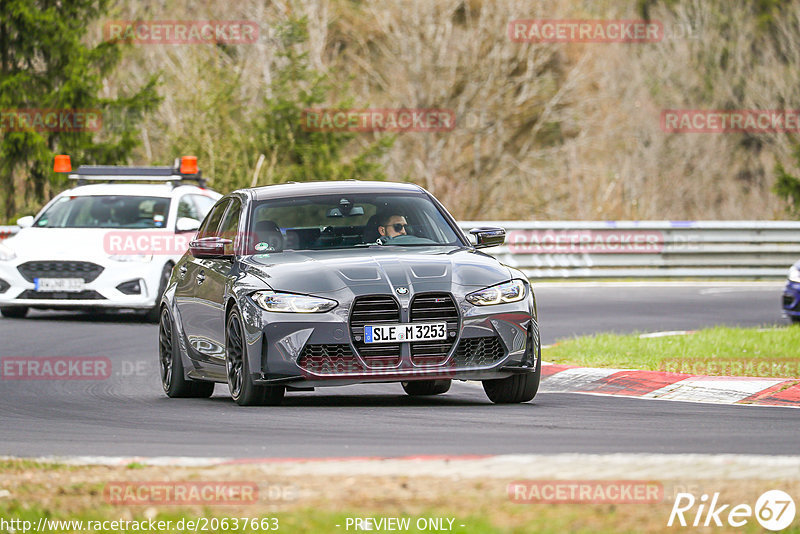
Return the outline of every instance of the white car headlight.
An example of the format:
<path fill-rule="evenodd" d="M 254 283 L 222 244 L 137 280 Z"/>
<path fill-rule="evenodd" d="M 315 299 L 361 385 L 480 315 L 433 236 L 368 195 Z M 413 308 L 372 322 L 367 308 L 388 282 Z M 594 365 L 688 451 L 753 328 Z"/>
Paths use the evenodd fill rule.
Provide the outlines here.
<path fill-rule="evenodd" d="M 10 248 L 4 245 L 0 244 L 0 261 L 10 261 L 16 258 L 15 252 Z"/>
<path fill-rule="evenodd" d="M 511 280 L 511 281 L 492 286 L 466 295 L 466 300 L 477 306 L 484 306 L 515 302 L 522 300 L 526 297 L 525 283 L 521 280 Z"/>
<path fill-rule="evenodd" d="M 793 282 L 800 283 L 800 268 L 796 265 L 790 269 L 788 276 L 788 279 Z"/>
<path fill-rule="evenodd" d="M 253 300 L 261 307 L 266 310 L 272 312 L 297 313 L 310 313 L 325 312 L 329 311 L 337 306 L 338 302 L 330 299 L 296 294 L 277 292 L 266 290 L 255 292 L 252 296 Z"/>
<path fill-rule="evenodd" d="M 123 262 L 132 262 L 147 263 L 152 261 L 153 256 L 152 254 L 148 255 L 141 254 L 125 255 L 109 255 L 108 258 L 114 261 Z"/>

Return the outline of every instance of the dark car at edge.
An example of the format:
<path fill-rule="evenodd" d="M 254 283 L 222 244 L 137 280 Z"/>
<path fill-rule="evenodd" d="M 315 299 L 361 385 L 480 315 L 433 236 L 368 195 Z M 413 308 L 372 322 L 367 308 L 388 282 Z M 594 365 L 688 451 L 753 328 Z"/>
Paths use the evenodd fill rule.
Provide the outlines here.
<path fill-rule="evenodd" d="M 800 323 L 800 260 L 790 268 L 782 297 L 782 306 L 783 314 L 795 324 Z"/>

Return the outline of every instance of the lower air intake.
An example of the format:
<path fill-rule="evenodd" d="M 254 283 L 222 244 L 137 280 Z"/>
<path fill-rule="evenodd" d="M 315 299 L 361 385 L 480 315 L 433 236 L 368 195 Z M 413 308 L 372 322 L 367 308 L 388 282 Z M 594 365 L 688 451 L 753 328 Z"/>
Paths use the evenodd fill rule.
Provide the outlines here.
<path fill-rule="evenodd" d="M 311 344 L 304 347 L 297 361 L 297 365 L 308 372 L 320 375 L 330 375 L 356 373 L 365 371 L 363 367 L 353 353 L 349 345 L 345 344 Z"/>
<path fill-rule="evenodd" d="M 499 338 L 495 336 L 483 337 L 462 339 L 457 346 L 454 362 L 455 367 L 488 367 L 502 360 L 505 355 L 505 352 Z"/>

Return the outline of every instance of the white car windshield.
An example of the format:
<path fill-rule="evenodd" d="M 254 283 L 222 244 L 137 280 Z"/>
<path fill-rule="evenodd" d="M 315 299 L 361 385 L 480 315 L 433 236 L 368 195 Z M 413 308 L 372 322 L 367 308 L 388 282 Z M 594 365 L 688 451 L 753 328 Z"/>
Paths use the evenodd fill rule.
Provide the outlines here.
<path fill-rule="evenodd" d="M 41 214 L 35 222 L 33 227 L 62 228 L 165 228 L 171 199 L 162 197 L 105 195 L 101 196 L 64 196 L 60 198 Z"/>

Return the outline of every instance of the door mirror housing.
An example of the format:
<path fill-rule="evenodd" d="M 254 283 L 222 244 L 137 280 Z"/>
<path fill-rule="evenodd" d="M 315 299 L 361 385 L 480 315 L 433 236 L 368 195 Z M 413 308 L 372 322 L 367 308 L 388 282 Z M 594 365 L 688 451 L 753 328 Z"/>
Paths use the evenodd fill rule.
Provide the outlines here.
<path fill-rule="evenodd" d="M 176 222 L 176 232 L 180 233 L 185 232 L 195 231 L 199 229 L 201 223 L 197 219 L 186 217 L 180 217 Z"/>
<path fill-rule="evenodd" d="M 202 259 L 232 259 L 233 257 L 231 250 L 233 244 L 233 240 L 216 237 L 207 237 L 192 241 L 189 245 L 189 251 L 195 258 Z"/>
<path fill-rule="evenodd" d="M 32 226 L 34 221 L 34 217 L 32 216 L 26 216 L 19 218 L 16 222 L 17 226 L 21 228 L 27 228 Z"/>
<path fill-rule="evenodd" d="M 506 234 L 504 228 L 494 227 L 486 227 L 482 228 L 473 228 L 468 232 L 475 237 L 476 241 L 475 248 L 485 248 L 503 245 L 505 241 Z"/>

